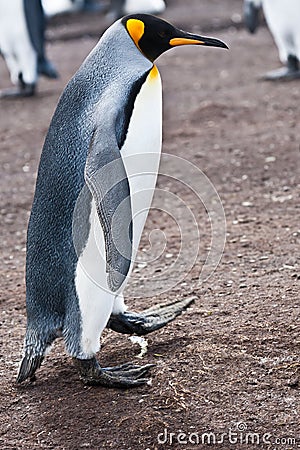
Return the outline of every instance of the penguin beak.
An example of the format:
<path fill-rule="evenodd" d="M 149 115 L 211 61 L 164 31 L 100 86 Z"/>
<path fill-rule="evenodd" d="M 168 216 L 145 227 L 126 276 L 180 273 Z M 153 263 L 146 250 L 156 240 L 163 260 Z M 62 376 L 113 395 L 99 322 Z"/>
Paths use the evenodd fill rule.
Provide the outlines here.
<path fill-rule="evenodd" d="M 260 7 L 256 6 L 253 2 L 248 2 L 246 1 L 244 5 L 244 18 L 245 24 L 250 33 L 254 34 L 259 24 L 259 15 Z"/>
<path fill-rule="evenodd" d="M 206 37 L 201 36 L 183 32 L 181 30 L 177 30 L 179 31 L 178 36 L 174 37 L 175 38 L 170 39 L 169 43 L 171 47 L 186 45 L 202 45 L 215 47 L 219 47 L 228 49 L 228 47 L 225 43 L 218 39 Z"/>

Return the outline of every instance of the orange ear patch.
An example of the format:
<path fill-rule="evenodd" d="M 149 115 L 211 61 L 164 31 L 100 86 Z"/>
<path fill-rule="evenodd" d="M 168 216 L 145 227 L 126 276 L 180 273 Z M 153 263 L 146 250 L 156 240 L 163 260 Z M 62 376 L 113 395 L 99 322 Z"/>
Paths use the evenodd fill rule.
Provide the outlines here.
<path fill-rule="evenodd" d="M 129 19 L 126 23 L 126 25 L 128 32 L 138 48 L 140 48 L 139 47 L 138 43 L 142 36 L 143 36 L 144 32 L 145 25 L 144 24 L 141 20 L 135 19 Z"/>

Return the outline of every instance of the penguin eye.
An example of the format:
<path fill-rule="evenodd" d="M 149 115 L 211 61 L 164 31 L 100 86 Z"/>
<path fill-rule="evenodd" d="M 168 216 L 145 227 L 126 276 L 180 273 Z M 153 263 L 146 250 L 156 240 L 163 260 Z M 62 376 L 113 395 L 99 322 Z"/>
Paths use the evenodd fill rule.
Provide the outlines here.
<path fill-rule="evenodd" d="M 162 38 L 165 38 L 166 36 L 166 32 L 164 31 L 162 31 L 158 33 L 158 36 Z"/>

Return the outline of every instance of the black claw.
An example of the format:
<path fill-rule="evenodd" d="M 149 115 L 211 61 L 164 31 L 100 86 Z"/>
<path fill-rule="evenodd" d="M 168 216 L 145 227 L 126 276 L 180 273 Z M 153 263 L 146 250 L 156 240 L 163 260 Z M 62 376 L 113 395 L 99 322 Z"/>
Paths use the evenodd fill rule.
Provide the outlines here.
<path fill-rule="evenodd" d="M 149 372 L 149 368 L 139 368 L 141 369 L 136 369 L 124 372 L 121 371 L 112 373 L 108 371 L 103 371 L 107 374 L 111 376 L 111 378 L 119 380 L 122 379 L 131 381 L 135 380 L 144 379 L 148 372 Z"/>
<path fill-rule="evenodd" d="M 126 312 L 122 314 L 112 315 L 108 323 L 107 327 L 119 333 L 128 334 L 145 335 L 151 332 L 159 329 L 175 319 L 179 315 L 195 301 L 196 297 L 189 297 L 189 298 L 163 305 L 157 305 L 146 310 L 139 314 L 137 313 Z"/>
<path fill-rule="evenodd" d="M 117 366 L 103 368 L 103 370 L 109 370 L 111 372 L 117 372 L 121 370 L 128 369 L 134 369 L 139 367 L 141 366 L 131 363 L 127 363 Z"/>
<path fill-rule="evenodd" d="M 129 388 L 139 386 L 146 383 L 150 380 L 144 377 L 153 366 L 152 363 L 144 366 L 137 366 L 130 363 L 119 366 L 106 368 L 101 368 L 95 357 L 84 360 L 73 358 L 74 363 L 80 374 L 80 377 L 84 384 L 89 385 L 98 385 L 113 388 Z"/>
<path fill-rule="evenodd" d="M 155 367 L 155 364 L 149 364 L 142 366 L 131 363 L 128 363 L 118 366 L 102 368 L 103 371 L 107 371 L 111 373 L 132 373 L 130 372 L 134 373 L 134 371 L 143 369 L 148 371 L 152 368 Z"/>

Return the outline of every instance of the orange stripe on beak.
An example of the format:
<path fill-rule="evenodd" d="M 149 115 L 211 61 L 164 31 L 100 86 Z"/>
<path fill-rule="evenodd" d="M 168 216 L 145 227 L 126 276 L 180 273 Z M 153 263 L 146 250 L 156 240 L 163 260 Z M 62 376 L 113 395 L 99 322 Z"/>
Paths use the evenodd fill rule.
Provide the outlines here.
<path fill-rule="evenodd" d="M 206 44 L 205 43 L 205 42 L 198 40 L 186 38 L 174 38 L 170 40 L 169 43 L 172 46 L 189 45 L 197 44 L 202 45 Z"/>

